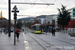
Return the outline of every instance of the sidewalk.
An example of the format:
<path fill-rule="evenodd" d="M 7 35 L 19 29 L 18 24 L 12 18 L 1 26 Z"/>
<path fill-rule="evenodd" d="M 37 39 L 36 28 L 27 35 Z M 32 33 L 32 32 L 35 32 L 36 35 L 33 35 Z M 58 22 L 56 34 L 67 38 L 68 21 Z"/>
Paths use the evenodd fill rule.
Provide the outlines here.
<path fill-rule="evenodd" d="M 20 34 L 20 37 L 18 42 L 16 39 L 16 45 L 14 45 L 14 33 L 11 33 L 11 37 L 8 37 L 8 34 L 6 34 L 2 33 L 1 35 L 0 33 L 0 50 L 25 50 L 24 40 L 23 33 Z"/>

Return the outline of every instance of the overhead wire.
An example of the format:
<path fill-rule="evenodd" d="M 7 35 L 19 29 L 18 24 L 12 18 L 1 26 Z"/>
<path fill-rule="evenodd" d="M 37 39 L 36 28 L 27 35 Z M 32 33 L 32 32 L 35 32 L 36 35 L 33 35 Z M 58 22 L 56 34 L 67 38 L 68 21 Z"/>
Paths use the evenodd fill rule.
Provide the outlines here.
<path fill-rule="evenodd" d="M 25 12 L 26 11 L 22 11 L 22 12 L 30 14 L 33 14 L 27 11 Z M 29 7 L 32 8 L 36 5 L 31 6 L 33 7 Z M 22 4 L 23 2 L 21 0 L 20 0 L 21 2 Z M 36 1 L 36 0 L 33 2 L 35 3 Z M 28 7 L 26 10 L 29 9 Z M 31 0 L 30 2 L 32 3 Z"/>
<path fill-rule="evenodd" d="M 22 10 L 20 11 L 26 14 L 29 14 L 29 12 L 26 12 Z M 23 2 L 21 0 L 20 0 L 21 2 L 22 4 Z M 21 12 L 20 15 L 23 15 Z"/>
<path fill-rule="evenodd" d="M 44 13 L 44 12 L 49 6 L 48 4 L 47 7 L 40 13 Z M 35 6 L 30 7 L 33 8 Z M 35 0 L 34 4 L 36 1 L 37 0 Z M 20 1 L 23 3 L 21 0 Z M 30 0 L 29 1 L 32 3 Z M 52 0 L 49 1 L 51 2 Z M 30 13 L 29 11 L 28 13 Z M 27 12 L 27 11 L 26 10 L 26 12 Z"/>
<path fill-rule="evenodd" d="M 47 6 L 41 13 L 41 14 L 45 12 L 44 11 L 50 6 L 48 4 Z M 52 0 L 49 1 L 51 2 Z"/>
<path fill-rule="evenodd" d="M 21 2 L 22 3 L 23 3 L 22 0 L 20 0 Z M 30 0 L 29 1 L 32 3 Z M 27 9 L 29 9 L 28 7 Z M 32 7 L 31 6 L 31 8 L 32 8 Z"/>
<path fill-rule="evenodd" d="M 36 5 L 34 4 L 32 7 L 29 7 L 33 9 L 33 7 Z M 29 0 L 32 4 L 33 2 L 32 2 Z M 34 3 L 37 1 L 35 0 L 34 2 Z"/>
<path fill-rule="evenodd" d="M 55 2 L 57 0 L 52 1 Z"/>
<path fill-rule="evenodd" d="M 51 2 L 55 2 L 57 0 L 50 0 L 49 3 Z"/>
<path fill-rule="evenodd" d="M 45 13 L 43 12 L 49 8 L 49 5 L 47 5 L 47 7 L 40 13 Z M 49 3 L 53 1 L 51 0 L 50 0 Z M 56 0 L 53 0 L 54 3 Z"/>
<path fill-rule="evenodd" d="M 45 12 L 45 10 L 50 6 L 48 5 L 41 13 L 41 14 Z"/>

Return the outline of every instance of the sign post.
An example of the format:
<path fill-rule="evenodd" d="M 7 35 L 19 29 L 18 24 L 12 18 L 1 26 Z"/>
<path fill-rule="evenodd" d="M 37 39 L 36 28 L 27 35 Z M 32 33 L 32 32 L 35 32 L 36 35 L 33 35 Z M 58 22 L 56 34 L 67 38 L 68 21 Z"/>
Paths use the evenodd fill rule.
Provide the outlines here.
<path fill-rule="evenodd" d="M 19 12 L 17 9 L 16 5 L 15 5 L 12 11 L 13 13 L 14 11 L 14 45 L 16 45 L 16 22 L 17 16 L 17 12 Z"/>

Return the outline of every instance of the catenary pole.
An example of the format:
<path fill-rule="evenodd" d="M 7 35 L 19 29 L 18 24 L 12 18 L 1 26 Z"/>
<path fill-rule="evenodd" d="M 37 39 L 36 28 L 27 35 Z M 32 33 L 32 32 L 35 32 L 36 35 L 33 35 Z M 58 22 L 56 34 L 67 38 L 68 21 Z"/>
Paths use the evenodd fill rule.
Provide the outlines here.
<path fill-rule="evenodd" d="M 10 31 L 11 27 L 11 0 L 8 0 L 8 14 L 9 18 L 8 23 L 9 21 L 8 33 L 8 37 L 11 37 L 11 31 L 10 33 L 11 29 Z"/>

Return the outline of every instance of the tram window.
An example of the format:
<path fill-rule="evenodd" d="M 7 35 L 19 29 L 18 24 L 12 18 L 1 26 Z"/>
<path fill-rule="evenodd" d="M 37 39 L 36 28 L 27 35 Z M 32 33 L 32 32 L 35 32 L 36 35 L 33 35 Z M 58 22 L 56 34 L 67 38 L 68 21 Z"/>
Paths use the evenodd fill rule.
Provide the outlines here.
<path fill-rule="evenodd" d="M 33 25 L 32 30 L 36 30 L 36 26 L 34 26 Z"/>
<path fill-rule="evenodd" d="M 40 26 L 37 26 L 36 29 L 37 30 L 39 31 L 40 30 Z"/>

